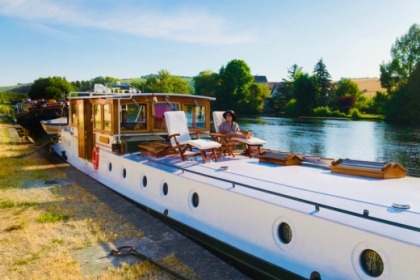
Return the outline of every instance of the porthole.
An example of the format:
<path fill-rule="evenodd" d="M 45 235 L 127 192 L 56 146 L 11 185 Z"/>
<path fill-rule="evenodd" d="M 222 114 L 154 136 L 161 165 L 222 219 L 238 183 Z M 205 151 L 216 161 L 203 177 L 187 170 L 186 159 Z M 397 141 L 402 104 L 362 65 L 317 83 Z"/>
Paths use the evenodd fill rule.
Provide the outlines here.
<path fill-rule="evenodd" d="M 282 222 L 278 227 L 278 236 L 281 242 L 285 244 L 289 244 L 292 240 L 293 233 L 291 227 L 286 222 Z"/>
<path fill-rule="evenodd" d="M 388 279 L 390 273 L 390 269 L 389 260 L 385 252 L 378 245 L 366 242 L 362 242 L 354 247 L 352 254 L 353 267 L 357 273 L 360 279 L 366 280 L 377 279 Z"/>
<path fill-rule="evenodd" d="M 126 168 L 123 168 L 122 171 L 122 177 L 125 178 L 126 178 L 127 172 L 126 173 Z"/>
<path fill-rule="evenodd" d="M 191 189 L 189 192 L 188 196 L 188 200 L 187 202 L 189 207 L 192 211 L 196 211 L 197 210 L 200 203 L 200 198 L 196 190 L 197 189 Z"/>
<path fill-rule="evenodd" d="M 199 203 L 199 196 L 195 191 L 192 196 L 192 198 L 191 202 L 193 207 L 196 208 L 198 207 Z"/>
<path fill-rule="evenodd" d="M 113 163 L 109 162 L 108 167 L 108 168 L 111 173 L 112 169 L 112 164 Z"/>
<path fill-rule="evenodd" d="M 295 229 L 292 220 L 286 217 L 279 217 L 273 222 L 272 229 L 272 234 L 274 241 L 280 248 L 284 250 L 288 250 L 292 248 L 297 239 L 298 233 Z"/>
<path fill-rule="evenodd" d="M 168 184 L 165 182 L 162 187 L 162 192 L 165 197 L 168 193 Z"/>
<path fill-rule="evenodd" d="M 384 268 L 384 263 L 381 257 L 376 251 L 370 249 L 366 249 L 361 253 L 360 258 L 360 264 L 364 272 L 368 275 L 372 277 L 378 277 L 383 274 Z"/>
<path fill-rule="evenodd" d="M 143 187 L 146 187 L 147 185 L 147 177 L 144 175 L 142 179 L 142 183 Z"/>

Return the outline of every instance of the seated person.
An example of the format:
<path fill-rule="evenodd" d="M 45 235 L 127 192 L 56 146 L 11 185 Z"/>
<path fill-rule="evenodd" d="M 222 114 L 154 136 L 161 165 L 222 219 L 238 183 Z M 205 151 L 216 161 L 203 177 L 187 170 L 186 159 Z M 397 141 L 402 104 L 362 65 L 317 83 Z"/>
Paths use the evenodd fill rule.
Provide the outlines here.
<path fill-rule="evenodd" d="M 240 131 L 239 125 L 235 122 L 236 118 L 235 112 L 231 110 L 227 110 L 223 115 L 225 121 L 220 124 L 219 128 L 219 132 L 225 134 L 231 134 L 235 137 L 245 138 L 249 139 L 253 136 L 252 132 L 245 134 Z"/>

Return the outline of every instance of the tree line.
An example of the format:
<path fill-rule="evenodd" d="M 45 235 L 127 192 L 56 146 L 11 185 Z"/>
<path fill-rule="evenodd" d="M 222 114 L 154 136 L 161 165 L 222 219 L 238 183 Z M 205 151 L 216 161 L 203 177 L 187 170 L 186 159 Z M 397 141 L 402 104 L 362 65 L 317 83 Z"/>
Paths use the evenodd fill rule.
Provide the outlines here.
<path fill-rule="evenodd" d="M 207 70 L 201 72 L 190 81 L 170 74 L 168 70 L 162 70 L 156 75 L 150 75 L 146 78 L 132 81 L 131 85 L 144 92 L 180 93 L 201 95 L 215 97 L 213 110 L 222 110 L 231 109 L 242 115 L 257 115 L 263 113 L 293 117 L 307 116 L 344 117 L 360 118 L 364 114 L 384 116 L 386 121 L 414 124 L 420 124 L 420 26 L 414 23 L 405 35 L 397 39 L 391 48 L 391 61 L 382 63 L 380 67 L 380 82 L 386 92 L 377 92 L 373 98 L 367 98 L 359 88 L 357 84 L 350 79 L 343 78 L 337 82 L 333 82 L 322 57 L 315 66 L 312 73 L 303 72 L 301 67 L 295 64 L 288 68 L 288 77 L 278 84 L 276 95 L 270 96 L 270 90 L 266 84 L 256 82 L 246 61 L 235 59 L 220 68 L 218 73 Z M 88 81 L 67 82 L 64 77 L 38 78 L 29 89 L 28 96 L 33 99 L 63 99 L 65 95 L 72 91 L 88 91 L 93 89 L 94 84 L 117 83 L 119 79 L 112 77 L 97 77 Z M 0 92 L 0 101 L 12 98 L 9 94 Z"/>

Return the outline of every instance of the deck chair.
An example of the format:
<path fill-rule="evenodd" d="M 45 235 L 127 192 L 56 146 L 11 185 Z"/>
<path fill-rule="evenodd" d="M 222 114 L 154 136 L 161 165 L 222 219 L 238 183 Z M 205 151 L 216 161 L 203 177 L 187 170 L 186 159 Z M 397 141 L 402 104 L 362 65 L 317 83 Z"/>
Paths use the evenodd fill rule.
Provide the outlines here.
<path fill-rule="evenodd" d="M 212 158 L 217 161 L 217 155 L 216 150 L 220 148 L 221 144 L 215 141 L 200 139 L 198 134 L 196 134 L 199 139 L 192 139 L 188 127 L 185 112 L 181 111 L 168 111 L 164 113 L 166 123 L 166 127 L 168 132 L 168 137 L 172 147 L 179 151 L 182 160 L 186 160 L 187 157 L 201 155 L 203 162 Z M 193 149 L 194 148 L 200 152 L 194 152 Z M 207 152 L 210 152 L 210 157 L 207 156 Z"/>
<path fill-rule="evenodd" d="M 251 157 L 253 156 L 253 149 L 257 149 L 257 156 L 261 155 L 261 147 L 267 143 L 265 140 L 255 137 L 249 139 L 237 137 L 232 137 L 227 139 L 222 140 L 225 151 L 229 154 L 233 155 L 233 147 L 240 143 L 245 145 L 246 149 L 245 151 L 248 156 Z M 215 130 L 218 134 L 220 132 L 219 129 L 220 124 L 224 121 L 223 115 L 224 111 L 213 111 L 213 119 Z"/>

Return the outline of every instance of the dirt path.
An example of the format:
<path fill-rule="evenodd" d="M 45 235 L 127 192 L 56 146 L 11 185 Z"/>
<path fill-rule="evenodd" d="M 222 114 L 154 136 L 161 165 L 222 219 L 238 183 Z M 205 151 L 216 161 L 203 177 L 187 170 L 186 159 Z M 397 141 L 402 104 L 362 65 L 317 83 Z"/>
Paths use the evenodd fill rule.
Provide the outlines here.
<path fill-rule="evenodd" d="M 0 275 L 8 279 L 174 279 L 166 273 L 151 264 L 131 256 L 120 258 L 109 255 L 110 251 L 120 246 L 132 246 L 141 253 L 189 279 L 249 279 L 232 267 L 187 238 L 159 221 L 130 201 L 124 198 L 63 162 L 58 156 L 49 154 L 46 149 L 26 142 L 18 132 L 20 128 L 3 120 L 0 124 L 0 258 Z"/>

